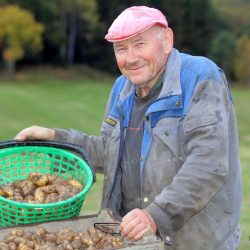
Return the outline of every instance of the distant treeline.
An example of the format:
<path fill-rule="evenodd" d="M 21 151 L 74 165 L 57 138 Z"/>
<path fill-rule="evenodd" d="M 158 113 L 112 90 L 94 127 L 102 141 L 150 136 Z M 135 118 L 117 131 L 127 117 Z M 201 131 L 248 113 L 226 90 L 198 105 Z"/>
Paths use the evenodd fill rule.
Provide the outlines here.
<path fill-rule="evenodd" d="M 174 30 L 175 40 L 175 47 L 183 52 L 207 56 L 216 61 L 226 72 L 230 78 L 246 82 L 250 81 L 249 67 L 244 68 L 245 63 L 249 65 L 250 49 L 250 38 L 249 19 L 242 18 L 246 11 L 245 7 L 250 5 L 247 1 L 238 2 L 237 7 L 242 6 L 242 12 L 237 16 L 229 15 L 235 1 L 225 1 L 223 6 L 215 3 L 219 1 L 207 0 L 166 0 L 162 1 L 156 0 L 133 1 L 117 0 L 28 0 L 23 1 L 17 0 L 0 0 L 0 13 L 7 13 L 7 7 L 14 6 L 19 7 L 8 14 L 0 16 L 0 51 L 2 55 L 0 60 L 8 65 L 10 73 L 14 71 L 16 60 L 20 65 L 35 64 L 57 64 L 61 65 L 86 64 L 102 70 L 107 70 L 111 73 L 118 71 L 115 63 L 111 44 L 105 41 L 104 37 L 111 23 L 121 11 L 132 5 L 146 5 L 160 9 L 166 15 L 170 27 Z M 24 40 L 29 32 L 18 27 L 12 29 L 12 38 L 10 38 L 10 25 L 16 25 L 26 18 L 17 11 L 28 11 L 33 17 L 36 27 L 34 32 L 37 36 Z M 9 21 L 8 17 L 16 20 L 16 24 Z M 32 27 L 34 25 L 27 21 L 26 26 Z M 36 41 L 35 47 L 30 45 Z M 237 63 L 240 58 L 243 63 Z"/>

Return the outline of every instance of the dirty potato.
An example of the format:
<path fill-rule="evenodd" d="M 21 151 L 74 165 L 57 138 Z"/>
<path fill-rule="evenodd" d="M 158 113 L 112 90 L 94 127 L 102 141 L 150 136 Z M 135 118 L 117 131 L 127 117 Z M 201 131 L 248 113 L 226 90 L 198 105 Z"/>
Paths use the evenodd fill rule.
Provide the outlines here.
<path fill-rule="evenodd" d="M 3 250 L 9 250 L 10 249 L 8 245 L 8 244 L 0 242 L 0 249 Z"/>
<path fill-rule="evenodd" d="M 0 188 L 0 196 L 2 196 L 3 198 L 4 193 L 2 188 Z"/>
<path fill-rule="evenodd" d="M 47 184 L 49 181 L 47 175 L 36 172 L 31 172 L 33 173 L 29 173 L 28 178 L 28 180 L 32 182 L 34 184 L 40 187 L 47 185 Z"/>
<path fill-rule="evenodd" d="M 14 201 L 19 202 L 23 202 L 24 200 L 22 196 L 14 196 L 12 197 L 8 197 L 8 199 Z"/>
<path fill-rule="evenodd" d="M 62 201 L 73 197 L 80 192 L 84 187 L 79 181 L 75 179 L 71 179 L 67 180 L 60 176 L 53 174 L 44 174 L 37 172 L 32 172 L 28 174 L 27 179 L 17 180 L 11 183 L 6 184 L 0 187 L 0 196 L 10 199 L 17 202 L 24 202 L 34 204 L 45 204 L 49 203 Z"/>
<path fill-rule="evenodd" d="M 86 249 L 90 250 L 101 249 L 115 249 L 124 247 L 123 241 L 118 237 L 108 235 L 92 227 L 86 231 L 82 232 L 76 232 L 75 230 L 68 228 L 63 228 L 58 231 L 52 232 L 48 232 L 45 228 L 41 227 L 35 229 L 34 232 L 28 232 L 21 229 L 14 229 L 10 231 L 9 236 L 5 237 L 0 243 L 0 249 L 3 250 L 7 249 L 14 250 L 54 250 L 63 250 Z"/>
<path fill-rule="evenodd" d="M 23 188 L 22 186 L 21 191 L 23 195 L 23 196 L 32 195 L 34 194 L 35 190 L 37 187 L 35 184 L 29 181 L 25 181 L 27 182 L 23 182 Z"/>
<path fill-rule="evenodd" d="M 44 204 L 45 200 L 45 194 L 42 190 L 41 188 L 42 187 L 38 188 L 35 190 L 34 197 L 35 202 L 39 204 Z"/>
<path fill-rule="evenodd" d="M 45 198 L 44 204 L 45 202 L 45 204 L 48 203 L 58 202 L 59 201 L 59 197 L 57 193 L 50 193 L 52 194 L 48 194 Z"/>
<path fill-rule="evenodd" d="M 9 234 L 10 236 L 14 236 L 23 237 L 25 233 L 26 232 L 22 229 L 14 229 L 12 230 L 11 230 Z"/>
<path fill-rule="evenodd" d="M 53 174 L 48 174 L 50 175 L 47 175 L 48 180 L 48 184 L 54 184 L 54 182 L 55 182 L 57 178 L 60 178 L 58 176 Z"/>
<path fill-rule="evenodd" d="M 2 189 L 2 196 L 6 198 L 13 197 L 14 195 L 14 188 L 10 186 L 4 186 Z"/>
<path fill-rule="evenodd" d="M 74 179 L 69 179 L 68 182 L 68 184 L 80 190 L 84 189 L 83 188 L 83 186 L 78 180 Z"/>

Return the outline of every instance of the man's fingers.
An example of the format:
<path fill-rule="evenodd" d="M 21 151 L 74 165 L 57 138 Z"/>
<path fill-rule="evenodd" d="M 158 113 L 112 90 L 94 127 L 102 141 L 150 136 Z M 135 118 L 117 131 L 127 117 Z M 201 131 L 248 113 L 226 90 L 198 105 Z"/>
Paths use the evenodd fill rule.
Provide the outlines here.
<path fill-rule="evenodd" d="M 143 223 L 136 224 L 134 227 L 132 222 L 130 225 L 131 226 L 129 231 L 129 228 L 127 227 L 128 230 L 126 230 L 122 231 L 122 236 L 126 238 L 126 239 L 133 240 L 138 240 L 142 238 L 143 238 L 144 235 L 149 234 L 153 234 L 153 232 L 151 228 Z"/>
<path fill-rule="evenodd" d="M 130 240 L 136 240 L 140 239 L 146 234 L 152 234 L 156 232 L 157 228 L 153 219 L 149 213 L 143 210 L 139 209 L 134 209 L 125 216 L 123 217 L 122 222 L 120 226 L 120 228 L 122 236 Z"/>
<path fill-rule="evenodd" d="M 17 134 L 14 139 L 18 141 L 23 141 L 28 139 L 32 139 L 32 132 L 31 128 L 26 128 L 24 129 Z"/>
<path fill-rule="evenodd" d="M 139 230 L 142 230 L 143 229 L 143 225 L 141 224 L 139 219 L 137 218 L 133 218 L 132 220 L 124 223 L 124 222 L 122 223 L 120 227 L 121 231 L 123 237 L 128 237 L 129 233 L 131 239 L 131 235 L 137 234 L 135 233 Z"/>
<path fill-rule="evenodd" d="M 32 126 L 27 128 L 26 128 L 21 131 L 15 136 L 15 140 L 20 141 L 22 141 L 30 139 L 34 139 L 49 140 L 53 140 L 55 136 L 55 134 L 54 129 L 45 128 L 45 127 L 36 126 Z"/>
<path fill-rule="evenodd" d="M 151 228 L 147 227 L 145 228 L 144 229 L 140 231 L 136 234 L 133 236 L 133 240 L 136 240 L 134 241 L 142 239 L 145 235 L 149 235 L 154 233 L 152 232 Z"/>

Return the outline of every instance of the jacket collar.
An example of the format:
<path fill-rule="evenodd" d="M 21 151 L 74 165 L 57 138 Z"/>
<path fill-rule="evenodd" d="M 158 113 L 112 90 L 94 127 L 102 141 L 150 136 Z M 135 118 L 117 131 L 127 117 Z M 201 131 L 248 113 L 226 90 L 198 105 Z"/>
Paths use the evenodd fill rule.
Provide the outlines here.
<path fill-rule="evenodd" d="M 163 85 L 162 90 L 158 98 L 162 98 L 167 96 L 180 95 L 182 94 L 182 91 L 180 81 L 181 62 L 181 58 L 178 50 L 177 50 L 173 48 L 170 54 L 169 55 L 167 62 L 164 76 L 163 81 Z"/>

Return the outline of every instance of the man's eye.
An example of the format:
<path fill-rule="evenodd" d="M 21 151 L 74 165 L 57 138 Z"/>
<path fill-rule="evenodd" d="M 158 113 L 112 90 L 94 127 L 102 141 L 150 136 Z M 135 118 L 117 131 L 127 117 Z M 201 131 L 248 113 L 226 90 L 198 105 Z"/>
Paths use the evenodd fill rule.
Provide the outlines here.
<path fill-rule="evenodd" d="M 146 44 L 143 42 L 138 42 L 137 45 L 137 47 L 142 47 Z"/>
<path fill-rule="evenodd" d="M 121 53 L 125 51 L 125 48 L 118 48 L 116 49 L 115 50 L 116 53 Z"/>

